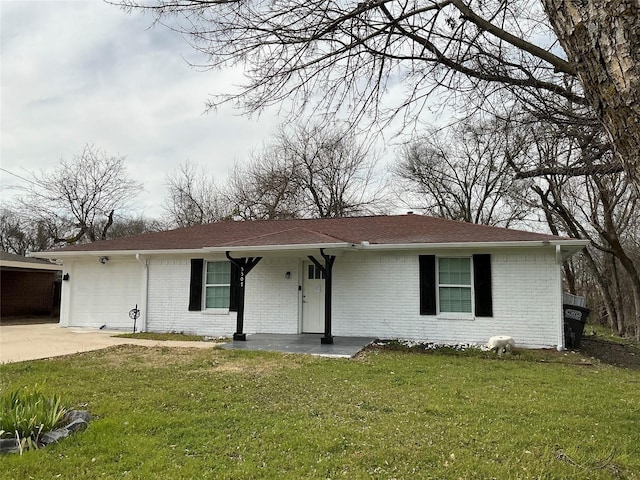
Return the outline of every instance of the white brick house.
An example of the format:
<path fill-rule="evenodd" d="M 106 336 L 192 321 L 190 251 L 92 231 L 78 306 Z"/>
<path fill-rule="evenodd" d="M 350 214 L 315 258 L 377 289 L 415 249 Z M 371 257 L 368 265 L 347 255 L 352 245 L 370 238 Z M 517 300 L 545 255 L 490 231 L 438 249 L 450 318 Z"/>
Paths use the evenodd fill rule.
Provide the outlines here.
<path fill-rule="evenodd" d="M 134 323 L 127 314 L 136 304 L 142 313 L 137 322 L 139 330 L 155 332 L 179 332 L 209 335 L 233 335 L 237 341 L 252 333 L 322 333 L 322 341 L 329 344 L 334 336 L 359 336 L 410 339 L 442 343 L 485 343 L 491 335 L 511 335 L 520 347 L 563 347 L 561 261 L 584 248 L 586 241 L 465 223 L 417 215 L 328 219 L 239 222 L 229 221 L 68 247 L 37 254 L 41 257 L 62 259 L 64 271 L 60 325 L 131 329 Z M 243 294 L 242 269 L 246 280 Z"/>

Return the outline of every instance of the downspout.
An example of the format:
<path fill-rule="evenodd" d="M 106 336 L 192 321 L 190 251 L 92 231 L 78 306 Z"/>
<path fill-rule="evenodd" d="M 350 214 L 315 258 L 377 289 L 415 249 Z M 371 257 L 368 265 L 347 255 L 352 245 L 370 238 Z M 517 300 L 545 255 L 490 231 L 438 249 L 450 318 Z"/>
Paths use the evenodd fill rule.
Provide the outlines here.
<path fill-rule="evenodd" d="M 142 287 L 142 296 L 140 310 L 141 310 L 140 321 L 140 332 L 146 332 L 147 322 L 148 293 L 148 281 L 149 277 L 148 270 L 148 265 L 147 260 L 143 261 L 139 253 L 136 253 L 136 259 L 143 267 L 144 275 Z"/>
<path fill-rule="evenodd" d="M 558 307 L 558 338 L 557 351 L 565 351 L 564 338 L 564 316 L 562 300 L 562 267 L 563 259 L 560 245 L 555 245 L 555 257 L 557 268 L 557 289 L 560 299 Z"/>

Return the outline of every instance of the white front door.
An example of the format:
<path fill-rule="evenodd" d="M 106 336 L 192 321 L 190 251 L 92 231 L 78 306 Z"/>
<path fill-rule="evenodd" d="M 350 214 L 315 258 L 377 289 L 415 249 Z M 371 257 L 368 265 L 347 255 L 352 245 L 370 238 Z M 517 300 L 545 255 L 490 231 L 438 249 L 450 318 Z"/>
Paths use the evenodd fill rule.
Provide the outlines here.
<path fill-rule="evenodd" d="M 312 262 L 304 262 L 303 266 L 304 270 L 303 275 L 303 310 L 302 329 L 303 333 L 324 333 L 325 293 L 325 283 L 324 276 L 321 271 Z"/>

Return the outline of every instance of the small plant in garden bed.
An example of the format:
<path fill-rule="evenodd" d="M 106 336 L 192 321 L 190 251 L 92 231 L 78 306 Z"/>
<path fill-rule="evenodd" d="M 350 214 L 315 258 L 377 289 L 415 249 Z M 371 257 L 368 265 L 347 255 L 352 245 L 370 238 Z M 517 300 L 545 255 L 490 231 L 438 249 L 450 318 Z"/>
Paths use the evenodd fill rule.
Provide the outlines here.
<path fill-rule="evenodd" d="M 14 439 L 19 446 L 20 451 L 33 448 L 38 448 L 41 444 L 40 439 L 42 434 L 55 429 L 62 423 L 67 410 L 62 404 L 60 395 L 47 396 L 38 385 L 31 387 L 25 387 L 5 392 L 0 397 L 0 439 Z"/>
<path fill-rule="evenodd" d="M 415 353 L 429 353 L 458 356 L 487 358 L 492 359 L 498 358 L 495 352 L 483 345 L 471 344 L 441 344 L 429 342 L 420 342 L 413 340 L 376 340 L 369 348 L 374 348 Z M 587 358 L 577 352 L 559 352 L 554 349 L 514 349 L 510 355 L 505 355 L 499 358 L 506 359 L 547 363 L 555 363 L 585 365 L 592 365 L 595 359 Z"/>
<path fill-rule="evenodd" d="M 393 350 L 416 352 L 430 352 L 457 355 L 462 354 L 469 356 L 481 355 L 487 353 L 491 353 L 485 346 L 481 346 L 474 344 L 441 344 L 430 342 L 422 342 L 411 340 L 393 339 L 395 340 L 377 340 L 371 345 L 375 347 Z"/>
<path fill-rule="evenodd" d="M 185 334 L 180 332 L 163 333 L 143 332 L 141 333 L 127 333 L 116 335 L 114 336 L 118 338 L 125 338 L 144 339 L 162 341 L 224 341 L 228 339 L 224 338 L 214 338 L 206 336 Z"/>

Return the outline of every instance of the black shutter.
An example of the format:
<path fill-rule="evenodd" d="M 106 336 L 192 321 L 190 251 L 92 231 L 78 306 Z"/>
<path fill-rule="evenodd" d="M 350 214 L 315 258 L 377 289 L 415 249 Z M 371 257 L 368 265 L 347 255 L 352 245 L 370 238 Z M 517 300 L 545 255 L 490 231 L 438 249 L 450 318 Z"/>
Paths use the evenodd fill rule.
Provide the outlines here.
<path fill-rule="evenodd" d="M 240 268 L 235 264 L 231 261 L 230 280 L 230 292 L 229 307 L 229 311 L 236 312 L 238 311 L 238 307 L 240 291 Z"/>
<path fill-rule="evenodd" d="M 473 255 L 474 279 L 475 303 L 475 316 L 480 317 L 493 317 L 492 304 L 491 266 L 491 259 L 489 254 Z"/>
<path fill-rule="evenodd" d="M 190 287 L 189 304 L 188 311 L 198 311 L 202 310 L 203 271 L 204 259 L 191 259 L 191 274 Z"/>
<path fill-rule="evenodd" d="M 420 287 L 420 315 L 436 315 L 436 284 L 435 255 L 419 255 L 419 265 L 420 271 L 419 275 Z"/>

